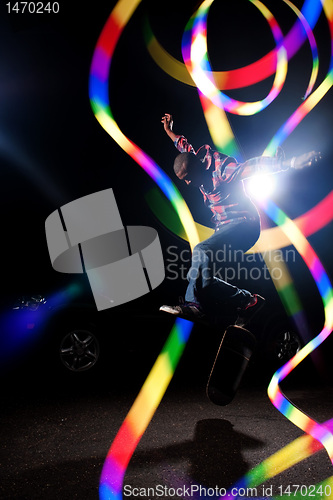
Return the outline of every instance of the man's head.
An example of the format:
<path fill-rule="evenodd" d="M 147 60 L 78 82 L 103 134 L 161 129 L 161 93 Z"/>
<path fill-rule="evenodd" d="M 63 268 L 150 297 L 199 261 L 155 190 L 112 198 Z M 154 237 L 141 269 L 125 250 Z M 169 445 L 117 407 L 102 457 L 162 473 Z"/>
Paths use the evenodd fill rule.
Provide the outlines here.
<path fill-rule="evenodd" d="M 195 186 L 199 186 L 202 184 L 204 177 L 204 168 L 202 164 L 196 155 L 192 153 L 184 152 L 186 153 L 181 153 L 175 158 L 174 165 L 174 171 L 176 175 L 179 179 L 184 181 L 188 184 L 191 184 Z"/>

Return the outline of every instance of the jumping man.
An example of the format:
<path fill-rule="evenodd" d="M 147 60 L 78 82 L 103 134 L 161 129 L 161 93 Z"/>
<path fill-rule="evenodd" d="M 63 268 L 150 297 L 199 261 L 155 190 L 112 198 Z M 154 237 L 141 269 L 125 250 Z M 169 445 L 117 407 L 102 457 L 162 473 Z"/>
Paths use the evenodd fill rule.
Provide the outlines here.
<path fill-rule="evenodd" d="M 288 160 L 284 159 L 283 151 L 279 148 L 276 157 L 256 157 L 239 164 L 234 158 L 214 150 L 208 145 L 204 145 L 196 151 L 183 135 L 176 135 L 173 131 L 173 121 L 171 114 L 165 114 L 162 119 L 165 131 L 180 153 L 174 160 L 174 171 L 177 177 L 189 185 L 199 188 L 203 196 L 205 205 L 211 210 L 216 232 L 210 237 L 193 248 L 191 267 L 187 275 L 188 283 L 184 303 L 173 306 L 163 305 L 160 310 L 191 320 L 214 320 L 224 312 L 230 316 L 231 310 L 241 316 L 252 315 L 265 300 L 257 294 L 230 284 L 214 275 L 214 256 L 218 255 L 218 251 L 228 248 L 231 252 L 248 251 L 258 239 L 260 234 L 260 217 L 257 209 L 246 193 L 242 181 L 258 173 L 270 174 L 288 170 L 289 168 L 298 169 L 313 165 L 321 158 L 320 153 L 313 151 Z"/>

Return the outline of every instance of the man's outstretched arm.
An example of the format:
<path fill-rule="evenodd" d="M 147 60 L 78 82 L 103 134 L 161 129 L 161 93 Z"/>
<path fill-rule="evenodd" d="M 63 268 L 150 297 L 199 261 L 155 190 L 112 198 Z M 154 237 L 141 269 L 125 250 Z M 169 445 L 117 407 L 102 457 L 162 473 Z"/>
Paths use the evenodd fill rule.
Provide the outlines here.
<path fill-rule="evenodd" d="M 166 113 L 162 118 L 162 122 L 164 126 L 164 130 L 173 142 L 178 151 L 182 153 L 186 152 L 195 153 L 193 146 L 188 142 L 186 138 L 182 135 L 175 134 L 172 129 L 173 129 L 173 122 L 172 115 Z"/>
<path fill-rule="evenodd" d="M 179 136 L 173 132 L 173 122 L 172 115 L 166 113 L 162 118 L 161 122 L 163 123 L 165 131 L 172 141 L 175 142 L 176 140 Z"/>
<path fill-rule="evenodd" d="M 321 154 L 318 152 L 312 151 L 290 159 L 280 159 L 276 157 L 263 157 L 265 156 L 250 159 L 246 161 L 238 167 L 240 170 L 240 178 L 245 179 L 257 173 L 262 173 L 266 174 L 273 173 L 290 169 L 295 169 L 297 170 L 314 165 L 321 159 Z"/>

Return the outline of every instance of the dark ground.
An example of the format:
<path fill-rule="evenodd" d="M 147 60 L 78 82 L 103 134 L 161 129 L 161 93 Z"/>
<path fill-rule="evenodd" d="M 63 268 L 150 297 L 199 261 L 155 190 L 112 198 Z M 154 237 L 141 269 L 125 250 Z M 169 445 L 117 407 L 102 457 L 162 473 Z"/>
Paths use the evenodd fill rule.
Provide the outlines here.
<path fill-rule="evenodd" d="M 106 454 L 117 432 L 136 397 L 150 365 L 140 368 L 129 358 L 131 378 L 116 378 L 112 372 L 112 363 L 97 372 L 74 374 L 80 377 L 62 376 L 56 379 L 51 374 L 22 372 L 8 377 L 3 384 L 1 419 L 1 467 L 0 498 L 4 500 L 63 499 L 97 500 L 99 479 Z M 226 488 L 249 470 L 298 437 L 304 434 L 273 407 L 266 393 L 268 378 L 267 372 L 261 373 L 258 367 L 250 367 L 233 402 L 225 407 L 214 406 L 206 397 L 205 388 L 210 360 L 199 367 L 199 352 L 192 352 L 191 343 L 172 382 L 153 419 L 138 446 L 128 467 L 124 483 L 129 491 L 138 492 L 132 488 L 183 487 L 192 483 L 212 488 Z M 318 421 L 323 422 L 331 418 L 333 413 L 333 388 L 308 373 L 302 373 L 284 384 L 285 393 L 299 408 Z M 326 451 L 322 450 L 275 477 L 264 481 L 264 488 L 274 487 L 275 494 L 279 494 L 279 486 L 313 485 L 332 475 L 332 467 Z M 262 485 L 257 490 L 258 497 L 262 495 Z M 158 498 L 169 498 L 171 493 Z"/>

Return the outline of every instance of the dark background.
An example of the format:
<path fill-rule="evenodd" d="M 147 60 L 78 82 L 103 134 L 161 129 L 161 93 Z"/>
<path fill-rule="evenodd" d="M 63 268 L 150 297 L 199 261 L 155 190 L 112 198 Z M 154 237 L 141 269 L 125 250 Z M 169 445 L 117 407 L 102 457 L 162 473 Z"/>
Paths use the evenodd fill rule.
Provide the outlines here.
<path fill-rule="evenodd" d="M 49 296 L 81 280 L 78 276 L 56 273 L 50 263 L 45 237 L 45 218 L 63 204 L 106 188 L 113 188 L 124 225 L 150 225 L 158 231 L 168 266 L 169 248 L 174 252 L 188 251 L 189 245 L 171 233 L 156 219 L 145 199 L 155 185 L 145 172 L 108 136 L 95 119 L 88 98 L 89 69 L 97 39 L 116 1 L 59 0 L 60 12 L 54 15 L 8 14 L 5 0 L 0 3 L 0 117 L 1 301 L 8 308 L 19 295 L 39 293 Z M 174 280 L 168 271 L 166 279 L 153 293 L 118 308 L 97 314 L 106 319 L 101 334 L 101 364 L 84 373 L 71 373 L 59 364 L 59 341 L 29 360 L 16 372 L 15 362 L 2 379 L 0 499 L 97 499 L 100 472 L 110 446 L 172 327 L 173 317 L 152 319 L 160 303 L 174 303 L 185 289 L 185 280 Z M 205 387 L 221 338 L 221 332 L 208 333 L 196 326 L 172 382 L 126 473 L 127 484 L 139 485 L 174 484 L 174 477 L 184 484 L 189 476 L 197 483 L 226 486 L 302 433 L 275 409 L 267 397 L 267 386 L 276 367 L 269 359 L 254 358 L 234 402 L 226 407 L 215 406 L 206 399 Z M 172 162 L 177 153 L 159 121 L 166 111 L 174 115 L 176 133 L 184 133 L 196 148 L 211 141 L 196 89 L 177 81 L 159 69 L 149 55 L 144 42 L 143 27 L 146 15 L 159 42 L 175 57 L 181 60 L 181 40 L 185 25 L 197 6 L 196 0 L 143 0 L 122 34 L 113 59 L 110 78 L 111 108 L 122 131 L 172 176 Z M 332 95 L 331 90 L 282 145 L 288 158 L 314 149 L 322 152 L 323 159 L 317 167 L 281 175 L 274 200 L 292 219 L 309 210 L 333 190 Z M 259 59 L 275 47 L 270 31 L 258 10 L 248 0 L 215 1 L 208 20 L 208 46 L 214 70 L 236 69 Z M 244 159 L 261 154 L 277 130 L 301 103 L 311 72 L 311 54 L 307 42 L 289 63 L 287 79 L 281 94 L 267 109 L 251 117 L 229 117 Z M 282 385 L 291 401 L 320 423 L 331 417 L 332 388 L 331 361 L 332 349 L 326 341 L 319 377 L 314 376 L 312 361 L 305 360 Z M 323 307 L 313 279 L 298 255 L 289 267 L 314 335 L 321 330 L 323 319 Z M 315 484 L 331 475 L 331 464 L 324 450 L 276 477 L 275 485 Z M 332 278 L 332 223 L 308 238 Z M 323 14 L 314 30 L 319 50 L 320 65 L 317 87 L 329 70 L 330 38 Z M 209 225 L 210 214 L 203 206 L 201 193 L 176 182 L 198 222 Z M 273 310 L 281 302 L 271 280 L 258 280 L 254 283 L 243 279 L 238 284 L 263 294 Z M 273 77 L 248 88 L 227 93 L 244 101 L 263 99 L 271 89 Z M 265 0 L 286 34 L 296 19 L 286 3 Z M 82 325 L 76 323 L 56 332 L 59 337 Z M 50 329 L 38 330 L 33 340 L 37 345 Z M 25 343 L 17 342 L 19 362 L 25 355 Z M 131 312 L 140 308 L 140 322 Z M 272 224 L 263 215 L 263 224 Z M 83 278 L 89 298 L 90 289 Z"/>
<path fill-rule="evenodd" d="M 115 193 L 124 224 L 146 224 L 157 228 L 165 254 L 169 246 L 176 246 L 179 250 L 188 249 L 188 245 L 168 231 L 155 217 L 145 199 L 147 193 L 154 188 L 154 183 L 147 175 L 102 129 L 93 115 L 88 98 L 88 77 L 93 51 L 102 28 L 115 3 L 103 1 L 91 3 L 60 1 L 59 15 L 8 14 L 6 5 L 2 3 L 0 13 L 0 75 L 0 172 L 2 239 L 2 266 L 1 295 L 4 300 L 23 293 L 51 293 L 77 278 L 55 272 L 50 265 L 44 230 L 45 220 L 49 214 L 62 205 L 82 196 L 111 187 Z M 160 117 L 166 112 L 172 113 L 175 121 L 174 131 L 187 136 L 196 148 L 207 142 L 212 145 L 196 89 L 175 80 L 158 68 L 146 50 L 143 33 L 143 21 L 147 15 L 157 39 L 175 57 L 181 60 L 181 39 L 185 25 L 196 6 L 196 1 L 171 1 L 164 3 L 143 1 L 122 34 L 113 59 L 110 80 L 110 98 L 114 116 L 122 131 L 148 154 L 172 177 L 172 165 L 176 152 L 163 130 Z M 311 208 L 330 192 L 332 187 L 332 107 L 333 93 L 329 92 L 283 144 L 287 158 L 313 149 L 321 151 L 324 160 L 316 167 L 282 176 L 275 201 L 293 219 Z M 233 69 L 256 61 L 275 47 L 269 28 L 259 12 L 249 1 L 239 0 L 235 2 L 217 2 L 213 4 L 208 22 L 208 45 L 213 67 L 217 70 Z M 307 42 L 290 62 L 286 83 L 279 97 L 262 112 L 250 117 L 229 116 L 244 159 L 261 154 L 271 138 L 282 124 L 301 103 L 311 73 L 311 54 Z M 322 315 L 321 303 L 314 284 L 301 259 L 297 257 L 291 270 L 301 297 L 314 313 Z M 322 14 L 314 32 L 319 49 L 320 69 L 317 86 L 328 72 L 330 52 L 329 31 Z M 311 242 L 330 274 L 332 270 L 331 257 L 332 224 L 310 237 Z M 198 222 L 209 225 L 210 215 L 203 205 L 200 193 L 177 183 Z M 272 77 L 249 88 L 228 92 L 231 96 L 244 100 L 262 99 L 271 90 Z M 296 20 L 288 6 L 267 2 L 285 34 Z M 158 290 L 161 299 L 172 297 L 175 301 L 186 284 L 168 277 Z M 277 294 L 271 282 L 264 281 L 255 285 L 268 298 L 276 298 Z"/>

